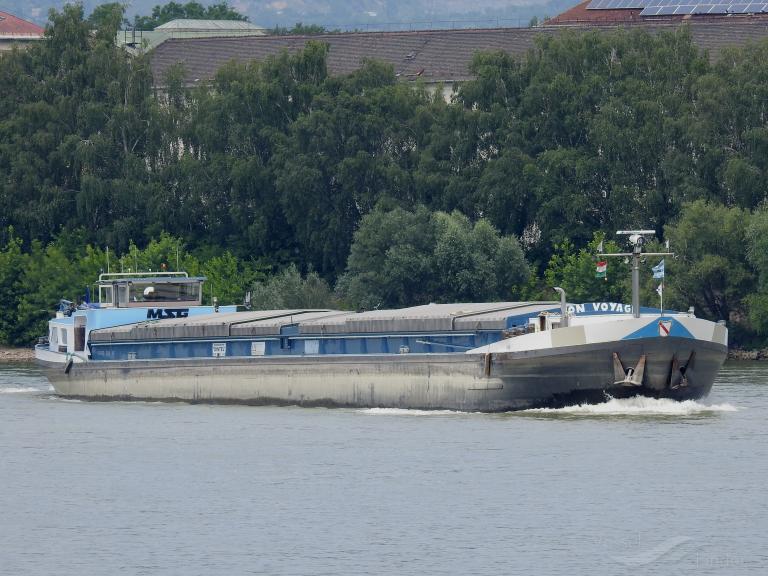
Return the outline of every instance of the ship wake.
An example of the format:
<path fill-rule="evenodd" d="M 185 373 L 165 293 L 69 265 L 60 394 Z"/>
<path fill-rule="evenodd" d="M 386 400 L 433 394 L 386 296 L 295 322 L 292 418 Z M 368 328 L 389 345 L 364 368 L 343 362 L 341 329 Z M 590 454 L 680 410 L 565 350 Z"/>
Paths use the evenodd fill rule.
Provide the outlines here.
<path fill-rule="evenodd" d="M 53 391 L 53 387 L 44 388 L 21 386 L 7 386 L 3 387 L 0 387 L 0 394 L 24 394 L 45 393 L 49 393 Z"/>
<path fill-rule="evenodd" d="M 391 408 L 367 408 L 358 410 L 364 414 L 371 415 L 407 416 L 439 416 L 444 415 L 467 414 L 466 412 L 447 410 L 429 410 L 413 409 Z"/>
<path fill-rule="evenodd" d="M 541 408 L 524 410 L 520 414 L 534 414 L 584 416 L 686 416 L 707 415 L 717 413 L 738 411 L 738 407 L 728 403 L 718 404 L 705 404 L 692 400 L 678 401 L 664 398 L 660 399 L 640 396 L 628 398 L 611 398 L 607 402 L 595 404 L 581 404 L 559 408 Z"/>

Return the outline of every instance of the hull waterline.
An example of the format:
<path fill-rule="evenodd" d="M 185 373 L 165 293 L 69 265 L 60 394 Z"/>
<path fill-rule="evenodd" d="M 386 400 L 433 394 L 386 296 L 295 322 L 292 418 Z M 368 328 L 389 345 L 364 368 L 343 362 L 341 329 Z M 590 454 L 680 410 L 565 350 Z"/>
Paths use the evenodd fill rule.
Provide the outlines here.
<path fill-rule="evenodd" d="M 496 412 L 548 406 L 558 406 L 638 395 L 672 398 L 680 400 L 701 398 L 708 394 L 728 351 L 722 344 L 683 338 L 650 338 L 540 350 L 483 354 L 346 355 L 314 357 L 279 357 L 87 362 L 71 364 L 67 372 L 60 363 L 38 360 L 59 395 L 94 400 L 138 400 L 346 407 L 382 407 Z M 617 383 L 615 355 L 628 368 L 645 358 L 642 383 Z"/>

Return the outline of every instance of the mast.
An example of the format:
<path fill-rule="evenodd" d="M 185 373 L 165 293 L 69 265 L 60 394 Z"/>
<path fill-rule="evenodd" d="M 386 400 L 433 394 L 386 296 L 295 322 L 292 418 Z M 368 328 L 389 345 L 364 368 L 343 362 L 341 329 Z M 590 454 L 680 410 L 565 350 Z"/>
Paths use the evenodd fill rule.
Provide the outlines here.
<path fill-rule="evenodd" d="M 618 235 L 628 235 L 630 243 L 632 246 L 632 252 L 628 253 L 617 253 L 609 254 L 601 252 L 600 257 L 619 257 L 632 258 L 632 313 L 635 318 L 640 318 L 640 262 L 642 256 L 671 256 L 675 254 L 668 252 L 643 252 L 643 247 L 645 243 L 645 236 L 650 235 L 655 235 L 655 230 L 620 230 L 615 233 Z"/>

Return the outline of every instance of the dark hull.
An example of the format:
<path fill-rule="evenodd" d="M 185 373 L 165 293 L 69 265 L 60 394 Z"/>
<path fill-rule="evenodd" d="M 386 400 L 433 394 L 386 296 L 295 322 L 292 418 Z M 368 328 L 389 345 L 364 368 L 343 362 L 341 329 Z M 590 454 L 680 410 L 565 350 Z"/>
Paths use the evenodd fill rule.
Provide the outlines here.
<path fill-rule="evenodd" d="M 280 357 L 94 362 L 71 365 L 68 372 L 58 363 L 42 362 L 58 395 L 94 400 L 149 400 L 282 405 L 440 409 L 491 412 L 602 401 L 609 397 L 643 395 L 681 400 L 700 398 L 708 394 L 728 351 L 725 346 L 691 339 L 670 337 L 641 339 L 525 352 L 495 354 L 491 356 L 456 354 Z M 634 367 L 644 355 L 645 365 L 641 384 L 617 383 L 615 352 L 625 367 Z"/>
<path fill-rule="evenodd" d="M 586 402 L 601 402 L 610 397 L 624 398 L 638 395 L 679 400 L 699 399 L 709 394 L 715 379 L 727 355 L 727 347 L 718 344 L 691 339 L 670 337 L 628 340 L 607 344 L 603 343 L 542 351 L 513 353 L 505 356 L 494 356 L 492 374 L 502 379 L 506 399 L 514 398 L 525 406 L 563 406 Z M 634 383 L 615 383 L 620 379 L 616 373 L 614 352 L 626 369 L 636 367 L 641 358 L 646 357 L 641 386 Z"/>

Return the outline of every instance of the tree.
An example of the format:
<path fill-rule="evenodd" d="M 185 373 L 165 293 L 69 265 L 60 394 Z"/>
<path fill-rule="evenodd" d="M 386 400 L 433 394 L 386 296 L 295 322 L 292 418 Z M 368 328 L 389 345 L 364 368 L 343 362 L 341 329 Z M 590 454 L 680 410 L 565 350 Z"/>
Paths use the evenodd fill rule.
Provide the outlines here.
<path fill-rule="evenodd" d="M 20 299 L 23 291 L 22 274 L 26 265 L 27 257 L 22 251 L 22 241 L 14 235 L 13 229 L 9 228 L 7 232 L 7 241 L 0 253 L 0 301 L 3 307 L 3 313 L 0 317 L 0 343 L 7 344 L 16 343 L 19 339 L 19 330 L 24 328 L 17 323 L 15 313 L 18 308 Z"/>
<path fill-rule="evenodd" d="M 29 244 L 32 238 L 48 242 L 62 229 L 73 230 L 85 225 L 92 239 L 117 245 L 131 237 L 140 239 L 145 215 L 143 196 L 152 192 L 143 157 L 150 153 L 150 136 L 158 108 L 152 99 L 152 79 L 147 57 L 133 58 L 114 44 L 115 28 L 122 7 L 113 5 L 108 13 L 112 19 L 109 26 L 93 35 L 89 24 L 83 20 L 82 5 L 66 5 L 62 12 L 51 11 L 51 24 L 46 31 L 46 40 L 22 52 L 14 52 L 0 60 L 0 76 L 6 79 L 0 98 L 0 166 L 5 176 L 0 183 L 0 202 L 9 208 L 0 212 L 0 225 L 13 225 L 18 235 Z"/>
<path fill-rule="evenodd" d="M 119 30 L 121 26 L 129 24 L 124 17 L 126 5 L 119 2 L 108 2 L 110 3 L 101 4 L 95 7 L 87 20 L 88 24 L 94 29 L 102 33 L 115 33 Z"/>
<path fill-rule="evenodd" d="M 323 26 L 316 24 L 304 24 L 298 21 L 292 28 L 277 26 L 269 30 L 270 35 L 319 35 L 331 33 L 339 33 L 341 30 L 328 30 Z"/>
<path fill-rule="evenodd" d="M 310 43 L 311 50 L 306 51 L 299 71 L 310 79 L 316 78 L 320 81 L 307 112 L 302 112 L 292 124 L 284 146 L 272 161 L 276 172 L 276 187 L 286 219 L 292 228 L 301 254 L 306 260 L 300 264 L 317 270 L 324 277 L 333 278 L 344 270 L 354 231 L 361 217 L 369 212 L 382 197 L 412 202 L 413 191 L 407 168 L 413 164 L 414 131 L 408 123 L 427 97 L 425 93 L 397 83 L 392 68 L 378 63 L 366 63 L 361 70 L 341 80 L 325 78 L 326 45 Z"/>
<path fill-rule="evenodd" d="M 757 290 L 747 295 L 746 299 L 750 324 L 761 337 L 768 336 L 768 206 L 764 203 L 751 215 L 746 231 L 746 249 L 747 259 L 754 269 L 757 276 Z"/>
<path fill-rule="evenodd" d="M 241 14 L 225 1 L 216 3 L 206 7 L 200 3 L 193 0 L 183 4 L 172 1 L 162 5 L 156 5 L 152 10 L 151 16 L 145 16 L 135 15 L 134 20 L 134 28 L 141 30 L 152 30 L 161 25 L 176 19 L 219 20 L 247 21 L 248 17 Z"/>
<path fill-rule="evenodd" d="M 206 292 L 210 293 L 211 297 L 216 297 L 220 304 L 243 304 L 246 293 L 255 280 L 264 277 L 255 266 L 234 257 L 231 252 L 226 251 L 222 254 L 212 257 L 202 264 L 201 270 L 207 279 L 207 285 Z"/>
<path fill-rule="evenodd" d="M 749 213 L 738 207 L 731 208 L 715 203 L 699 200 L 684 206 L 679 222 L 665 227 L 665 235 L 676 255 L 675 259 L 667 260 L 668 266 L 666 283 L 670 305 L 686 310 L 689 305 L 694 305 L 698 314 L 713 320 L 723 320 L 737 324 L 743 323 L 746 310 L 745 297 L 756 289 L 756 279 L 748 262 L 745 248 L 747 241 L 745 224 L 749 222 Z M 753 233 L 760 226 L 759 221 L 754 221 Z"/>
<path fill-rule="evenodd" d="M 586 248 L 576 249 L 572 243 L 566 240 L 558 246 L 549 261 L 544 276 L 546 285 L 540 288 L 539 298 L 552 299 L 552 288 L 558 286 L 564 288 L 569 301 L 576 303 L 598 301 L 628 302 L 631 295 L 629 285 L 629 267 L 617 258 L 607 258 L 608 269 L 605 278 L 596 278 L 596 264 L 598 260 L 598 246 L 602 242 L 605 253 L 621 252 L 620 248 L 615 242 L 607 240 L 603 232 L 596 232 Z"/>
<path fill-rule="evenodd" d="M 404 306 L 429 302 L 436 290 L 437 280 L 431 259 L 435 240 L 434 222 L 429 211 L 421 205 L 413 213 L 398 207 L 389 210 L 382 204 L 363 218 L 355 234 L 348 261 L 346 274 L 339 280 L 338 290 L 351 305 L 357 308 L 369 309 Z"/>
<path fill-rule="evenodd" d="M 519 287 L 528 280 L 529 269 L 517 240 L 510 236 L 502 237 L 487 220 L 480 220 L 473 225 L 467 217 L 458 212 L 447 214 L 438 212 L 433 215 L 436 231 L 433 258 L 438 284 L 434 300 L 442 302 L 507 300 L 519 294 Z"/>
<path fill-rule="evenodd" d="M 279 273 L 271 276 L 266 280 L 254 284 L 252 290 L 252 307 L 257 310 L 282 309 L 323 308 L 333 308 L 336 304 L 333 294 L 328 284 L 315 271 L 311 271 L 303 278 L 295 265 L 291 264 Z"/>
<path fill-rule="evenodd" d="M 18 326 L 10 343 L 16 345 L 32 343 L 39 337 L 48 333 L 47 323 L 62 298 L 78 303 L 83 301 L 87 287 L 91 286 L 106 264 L 105 254 L 100 250 L 84 243 L 84 231 L 73 231 L 59 236 L 55 242 L 45 245 L 38 241 L 34 241 L 26 257 L 24 267 L 20 277 L 20 292 L 14 320 Z"/>
<path fill-rule="evenodd" d="M 422 205 L 412 212 L 399 208 L 390 209 L 382 204 L 362 219 L 351 250 L 346 273 L 340 280 L 338 289 L 351 305 L 362 308 L 401 307 L 431 302 L 482 301 L 511 298 L 519 294 L 520 287 L 529 279 L 529 269 L 519 245 L 514 237 L 504 237 L 487 221 L 481 220 L 473 225 L 467 217 L 459 213 L 430 212 Z"/>
<path fill-rule="evenodd" d="M 304 50 L 222 67 L 211 82 L 188 88 L 182 66 L 173 67 L 166 79 L 153 79 L 146 56 L 132 57 L 114 42 L 123 7 L 115 2 L 99 6 L 86 20 L 79 4 L 52 12 L 45 41 L 0 57 L 0 231 L 13 227 L 14 244 L 3 241 L 11 269 L 31 260 L 64 269 L 56 249 L 72 264 L 90 244 L 146 261 L 144 268 L 175 262 L 175 245 L 182 244 L 181 265 L 199 275 L 206 263 L 219 298 L 239 301 L 246 288 L 272 270 L 311 270 L 356 306 L 371 307 L 463 299 L 518 298 L 531 261 L 535 274 L 524 290 L 526 297 L 551 299 L 549 283 L 563 284 L 572 299 L 628 299 L 626 285 L 595 281 L 592 267 L 596 231 L 648 226 L 685 244 L 686 261 L 668 261 L 669 270 L 686 281 L 669 278 L 665 303 L 681 309 L 693 304 L 708 318 L 729 318 L 745 338 L 752 328 L 768 335 L 768 308 L 762 263 L 763 207 L 768 181 L 768 130 L 765 126 L 768 77 L 768 43 L 723 51 L 713 63 L 696 47 L 688 30 L 655 34 L 639 31 L 569 33 L 541 39 L 524 60 L 502 53 L 478 53 L 471 64 L 475 79 L 463 83 L 449 101 L 416 82 L 402 82 L 391 66 L 371 60 L 349 75 L 329 75 L 327 44 L 308 41 Z M 159 6 L 143 21 L 149 28 L 174 17 L 240 17 L 227 5 L 189 2 Z M 50 309 L 53 291 L 30 276 L 41 287 L 36 310 Z M 25 307 L 19 331 L 40 320 Z M 3 291 L 11 299 L 18 286 L 5 276 Z M 306 34 L 323 31 L 303 24 L 291 32 Z M 61 237 L 74 246 L 71 255 L 58 244 Z M 649 302 L 655 284 L 642 283 Z M 59 289 L 72 292 L 70 281 L 66 275 Z M 711 243 L 694 241 L 699 232 Z M 624 265 L 610 260 L 611 272 Z"/>
<path fill-rule="evenodd" d="M 510 148 L 494 160 L 489 161 L 482 173 L 478 185 L 477 196 L 480 212 L 484 215 L 504 234 L 522 235 L 535 209 L 535 193 L 539 184 L 540 175 L 534 160 L 517 148 Z"/>

